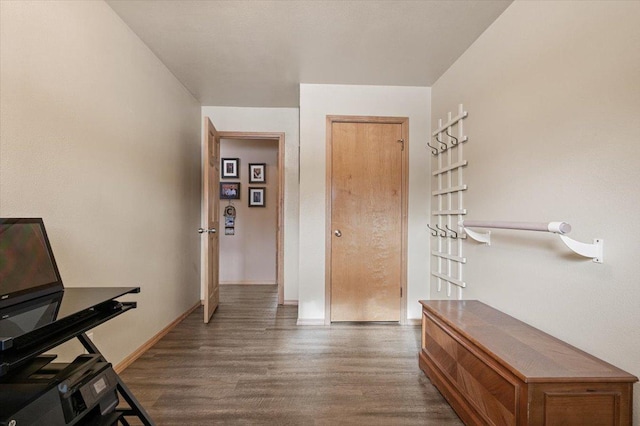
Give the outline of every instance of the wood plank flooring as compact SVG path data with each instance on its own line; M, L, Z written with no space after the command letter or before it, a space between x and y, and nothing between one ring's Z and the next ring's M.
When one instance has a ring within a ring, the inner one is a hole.
M281 425L463 425L437 390L418 368L420 327L389 324L334 324L330 326L296 326L297 306L277 306L277 286L221 286L219 307L209 325L202 324L202 313L199 309L188 317L122 373L121 377L158 425L264 424Z

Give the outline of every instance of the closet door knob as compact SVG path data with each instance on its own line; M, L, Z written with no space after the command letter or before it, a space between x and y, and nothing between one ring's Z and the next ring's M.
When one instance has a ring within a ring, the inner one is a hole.
M342 234L340 230L336 230L335 229L334 234L337 237L341 237L342 235Z

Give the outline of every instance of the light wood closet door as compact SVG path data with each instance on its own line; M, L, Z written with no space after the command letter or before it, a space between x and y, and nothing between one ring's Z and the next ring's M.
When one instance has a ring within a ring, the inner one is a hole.
M402 124L333 122L331 126L331 240L331 321L399 321L401 312L402 250L403 239L402 220L403 191L402 162Z

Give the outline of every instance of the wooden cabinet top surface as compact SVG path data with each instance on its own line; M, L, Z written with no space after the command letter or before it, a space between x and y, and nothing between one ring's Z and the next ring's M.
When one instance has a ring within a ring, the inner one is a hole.
M616 367L493 308L476 300L451 301L445 300L419 301L425 310L456 331L485 352L492 358L525 382L585 381L632 382L639 381L636 377Z

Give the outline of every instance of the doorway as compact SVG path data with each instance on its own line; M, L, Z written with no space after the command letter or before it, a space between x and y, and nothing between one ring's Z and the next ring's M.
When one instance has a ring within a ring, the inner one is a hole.
M325 322L356 321L379 321L406 322L406 263L408 192L408 118L379 117L327 116L327 197Z
M260 132L227 132L219 131L219 136L221 140L240 143L243 141L258 143L262 142L277 145L277 196L275 205L276 215L276 228L275 279L277 286L277 298L280 305L284 303L284 230L283 226L284 222L284 166L285 138L284 133ZM251 200L247 200L249 188L240 187L241 199L237 201L244 206L249 206ZM248 185L257 189L264 189L264 184L259 183ZM238 165L242 170L242 174L249 167L249 163L243 164ZM226 206L228 201L222 200L222 206ZM244 225L237 223L238 228ZM258 209L251 208L250 210L257 211Z

